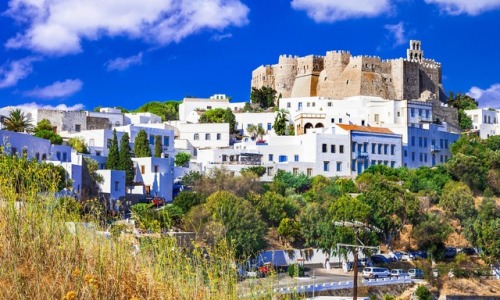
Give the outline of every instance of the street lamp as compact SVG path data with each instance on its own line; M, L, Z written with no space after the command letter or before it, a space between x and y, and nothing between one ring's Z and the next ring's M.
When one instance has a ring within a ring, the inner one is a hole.
M358 240L358 232L361 230L369 232L374 231L380 234L381 230L374 226L368 225L358 221L352 221L354 222L346 221L333 221L334 225L341 227L351 227L354 229L355 239L355 245L337 244L338 246L341 245L348 247L354 247L354 263L353 270L354 274L353 289L353 300L357 300L357 292L358 270L358 253L359 249ZM362 247L369 248L375 248L377 247L364 246Z

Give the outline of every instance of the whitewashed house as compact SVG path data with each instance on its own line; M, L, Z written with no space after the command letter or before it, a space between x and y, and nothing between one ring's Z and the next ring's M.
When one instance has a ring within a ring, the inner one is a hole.
M466 110L465 109L465 113L472 119L472 130L479 132L479 136L483 139L485 139L493 135L500 135L500 110L496 109L492 109L478 108L480 109Z

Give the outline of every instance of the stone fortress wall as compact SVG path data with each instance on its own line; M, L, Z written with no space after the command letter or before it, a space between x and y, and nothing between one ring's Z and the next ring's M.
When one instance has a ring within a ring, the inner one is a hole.
M443 94L441 64L429 59L425 59L421 47L421 42L417 40L411 40L406 59L402 58L387 60L383 60L375 56L353 56L347 51L328 51L325 56L311 56L300 57L288 55L281 55L277 64L270 66L260 66L252 72L252 87L259 88L266 86L274 88L283 98L296 97L321 96L336 99L360 95L373 96L396 100L441 100Z

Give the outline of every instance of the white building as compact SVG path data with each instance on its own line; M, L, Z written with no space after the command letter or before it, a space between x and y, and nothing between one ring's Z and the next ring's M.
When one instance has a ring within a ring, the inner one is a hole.
M321 175L329 177L339 176L344 177L350 177L355 176L363 171L372 164L384 164L394 168L402 166L401 143L401 135L395 134L388 129L339 124L331 129L321 129L311 130L307 134L295 136L283 136L269 135L265 137L267 143L257 143L247 138L240 144L235 144L234 149L210 149L198 151L197 162L200 166L200 171L205 172L215 167L223 166L235 172L252 165L263 165L266 169L266 174L261 178L269 182L279 169L296 174L303 173L309 176ZM375 151L371 152L371 147L375 147Z
M237 112L233 114L235 114L236 124L236 130L241 132L244 136L248 133L246 131L249 126L253 125L262 127L266 133L270 133L274 131L272 127L276 118L276 112L265 112L259 113L241 112Z
M479 132L480 138L485 139L492 135L500 135L500 126L499 122L500 118L500 110L490 109L485 109L481 109L465 110L465 112L472 120L472 129Z
M99 112L90 111L86 111L86 115L90 117L107 118L109 121L109 125L107 129L112 129L112 128L125 125L125 119L123 114L121 110L119 109L107 107L102 107L104 108L100 108ZM86 129L90 130L94 130L96 128L91 128L90 126Z
M131 193L162 197L168 202L173 201L172 197L174 176L173 157L165 158L160 158L148 157L146 158L133 158L135 169L135 175L134 182L137 184L133 187L129 187Z
M145 124L158 123L162 123L161 117L155 114L151 113L144 112L142 113L128 113L124 114L124 117L125 121L124 125L134 125Z
M166 124L168 124L176 129L177 137L175 141L175 148L178 150L189 150L193 156L196 156L196 149L217 148L227 148L230 144L230 132L228 123L188 123L180 121L171 121Z
M103 179L103 181L99 186L101 192L109 194L110 200L117 200L126 195L126 180L125 176L126 176L124 171L112 170L98 170L97 173L101 175Z
M179 106L179 121L197 123L199 116L198 111L205 111L211 109L220 108L225 109L229 108L233 111L244 107L245 102L234 103L230 103L229 98L225 95L220 94L209 97L209 99L203 98L184 98L182 102Z

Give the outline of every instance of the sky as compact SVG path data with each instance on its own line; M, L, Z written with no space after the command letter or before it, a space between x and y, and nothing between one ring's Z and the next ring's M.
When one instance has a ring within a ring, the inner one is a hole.
M244 0L0 0L0 107L22 105L37 107L71 109L92 109L97 106L121 106L132 110L149 101L181 100L187 96L206 98L214 94L227 94L235 102L249 101L251 72L261 65L276 64L280 54L307 55L322 55L331 50L348 50L353 55L372 55L387 59L405 57L410 39L421 40L424 56L442 63L443 83L446 91L467 93L479 102L480 107L500 107L500 0Z

